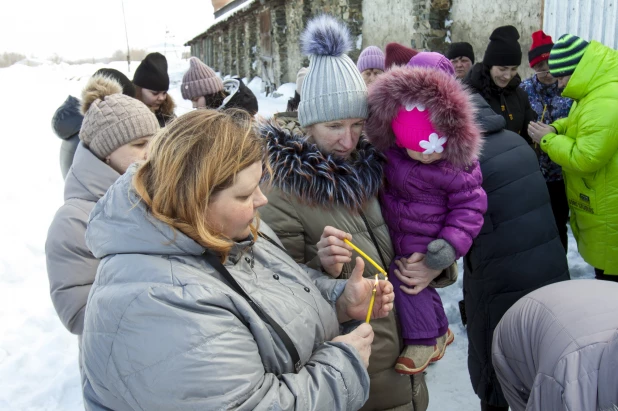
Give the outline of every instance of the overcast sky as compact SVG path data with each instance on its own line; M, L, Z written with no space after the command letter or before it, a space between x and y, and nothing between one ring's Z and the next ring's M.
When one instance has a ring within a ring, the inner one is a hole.
M109 56L118 49L126 50L126 43L121 0L8 0L3 2L0 24L0 52L16 52L40 58L48 58L55 53L68 60ZM214 20L211 0L124 0L129 44L131 48L144 48L166 42L166 30L168 30L167 43L182 44L204 31L208 24Z

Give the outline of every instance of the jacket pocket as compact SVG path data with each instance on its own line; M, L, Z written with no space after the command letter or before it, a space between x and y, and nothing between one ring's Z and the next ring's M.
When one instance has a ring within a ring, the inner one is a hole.
M583 178L569 177L567 184L567 195L569 206L577 210L593 215L597 213L597 201L596 192Z

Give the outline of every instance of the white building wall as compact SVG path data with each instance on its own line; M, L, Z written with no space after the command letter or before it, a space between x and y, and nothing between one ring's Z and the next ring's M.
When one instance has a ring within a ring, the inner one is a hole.
M555 42L561 35L567 33L577 35L588 41L596 40L614 49L618 49L618 0L545 0L543 23L544 31L553 37Z

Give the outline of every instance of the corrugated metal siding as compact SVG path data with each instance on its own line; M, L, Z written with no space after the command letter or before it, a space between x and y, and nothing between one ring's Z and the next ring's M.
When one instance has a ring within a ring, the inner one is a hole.
M577 35L586 40L596 40L614 49L618 49L618 0L544 0L544 9L543 28L545 32L553 37L555 42L562 35L566 33Z

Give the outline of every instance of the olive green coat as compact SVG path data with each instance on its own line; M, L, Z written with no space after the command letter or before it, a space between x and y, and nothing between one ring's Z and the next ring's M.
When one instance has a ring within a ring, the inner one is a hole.
M369 255L373 260L387 268L394 257L394 253L388 230L381 213L377 192L382 183L382 156L362 138L351 161L346 162L321 154L315 145L308 143L304 136L293 136L288 130L293 118L277 119L278 124L265 124L260 131L266 139L274 177L273 186L264 190L270 202L260 210L261 217L277 234L289 253L296 261L317 269L321 269L316 245L322 234L324 227L329 225L352 234L354 244ZM415 384L422 384L413 402L411 379L402 376L395 371L394 366L403 346L394 312L386 318L371 321L375 335L369 367L371 383L369 399L362 410L376 410L395 409L419 411L427 408L428 399L422 375L416 377ZM454 265L442 275L434 286L443 286L453 283L458 271ZM345 264L340 278L347 278L353 270L353 263ZM374 276L378 271L370 264L365 264L365 277ZM369 228L373 232L384 261L384 263L371 237ZM358 254L354 253L353 262Z

